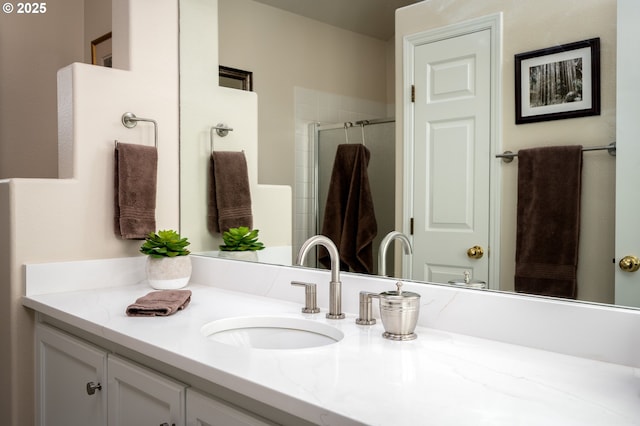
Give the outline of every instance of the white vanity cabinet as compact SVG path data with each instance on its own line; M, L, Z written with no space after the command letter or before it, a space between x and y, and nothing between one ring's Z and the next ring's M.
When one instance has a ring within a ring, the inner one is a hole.
M36 328L36 360L37 364L36 379L37 392L36 397L36 424L40 426L51 425L70 425L107 426L107 395L106 388L107 352L101 349L49 327L39 324Z
M138 365L114 355L109 355L107 371L108 381L108 426L148 425L157 426L165 425L170 426L184 426L185 416L185 394L186 386Z
M130 426L134 425L165 426L265 426L274 424L251 413L194 389L169 377L91 344L62 331L39 322L36 327L36 350L37 426Z

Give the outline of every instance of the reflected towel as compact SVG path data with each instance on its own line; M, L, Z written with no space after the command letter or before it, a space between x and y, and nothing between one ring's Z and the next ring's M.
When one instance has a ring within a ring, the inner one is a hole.
M211 156L211 172L209 178L208 213L207 222L209 231L213 233L222 233L231 228L245 226L252 230L253 223L250 188L249 184L247 164L244 152L236 152L214 151Z
M330 238L338 248L340 256L341 269L369 273L373 273L373 240L377 233L377 226L367 169L370 158L370 151L363 144L340 144L337 149L329 186L323 221L322 234ZM324 247L320 247L319 260L325 267L330 268L330 256Z
M151 292L137 299L134 304L129 305L126 310L127 316L167 316L186 308L190 302L192 294L190 290L161 290Z
M151 232L155 231L156 224L155 219L157 175L157 148L148 146L117 142L115 150L114 210L114 226L116 235L124 239L143 239Z
M522 150L518 151L518 190L515 288L517 292L576 299L577 295L577 272L580 225L581 178L582 166L582 146L562 146Z

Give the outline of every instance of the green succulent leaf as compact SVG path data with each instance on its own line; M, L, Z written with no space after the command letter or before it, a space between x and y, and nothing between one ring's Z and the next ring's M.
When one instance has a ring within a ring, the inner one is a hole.
M144 242L140 248L140 252L155 258L185 256L191 253L186 247L190 244L187 238L183 238L175 230L161 230L156 233L152 232L148 234Z
M248 227L244 227L231 228L223 233L223 237L224 245L220 245L220 249L224 251L253 251L265 249L264 243L258 241L259 230L255 229L251 231Z

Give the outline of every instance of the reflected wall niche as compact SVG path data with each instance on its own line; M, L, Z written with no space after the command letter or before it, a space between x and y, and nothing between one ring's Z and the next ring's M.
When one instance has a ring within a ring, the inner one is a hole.
M230 67L219 65L219 86L241 90L249 91L253 91L253 72Z

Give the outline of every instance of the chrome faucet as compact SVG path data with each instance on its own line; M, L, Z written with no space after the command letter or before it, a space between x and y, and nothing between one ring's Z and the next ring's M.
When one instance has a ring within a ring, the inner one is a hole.
M315 235L306 240L301 247L297 259L297 264L303 266L306 255L311 248L316 245L321 245L325 247L329 253L331 261L331 280L329 286L329 311L325 316L330 319L341 319L345 317L345 314L341 312L341 295L340 266L338 249L335 245L328 237L321 235Z
M382 276L386 276L386 254L388 247L394 239L400 240L402 244L404 249L404 253L408 255L412 253L412 249L411 244L407 236L400 232L396 231L391 231L384 237L380 244L378 262L378 274Z

